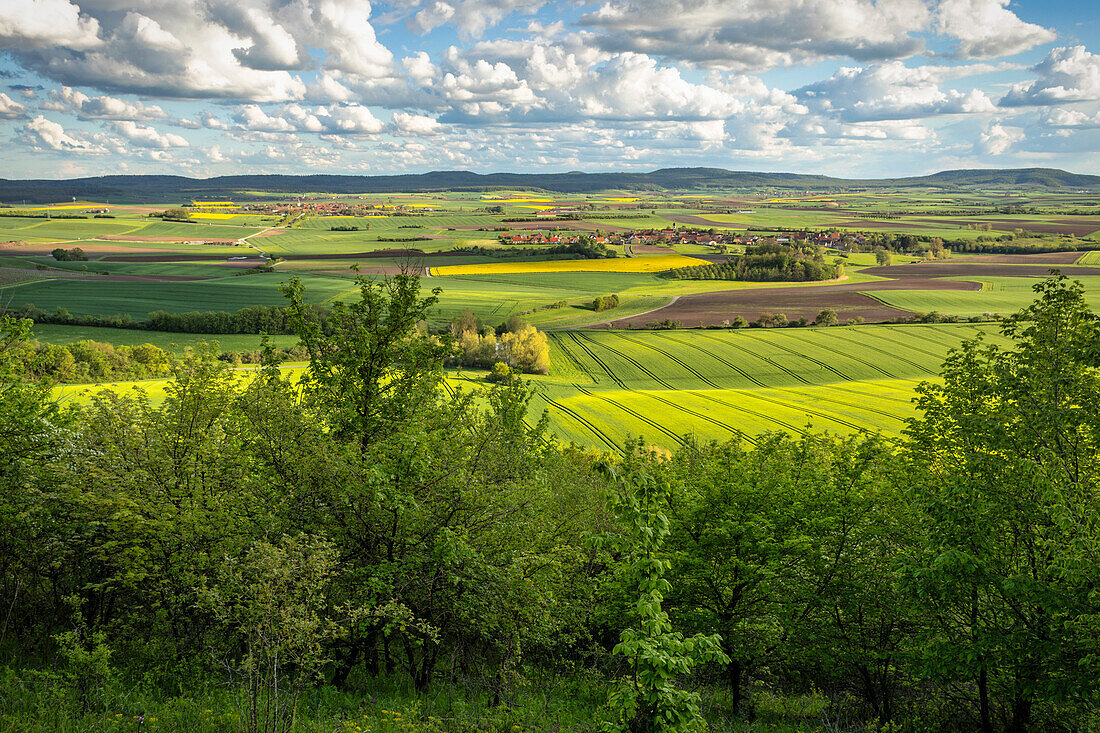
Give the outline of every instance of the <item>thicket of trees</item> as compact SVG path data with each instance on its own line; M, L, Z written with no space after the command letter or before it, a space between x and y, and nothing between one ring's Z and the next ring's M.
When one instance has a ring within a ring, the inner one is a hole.
M153 344L128 346L85 340L66 345L46 344L31 339L12 345L8 357L15 370L34 379L61 383L145 379L168 375L173 356Z
M109 730L143 690L180 701L164 707L157 730L183 730L188 698L227 688L236 714L204 723L204 730L288 730L329 710L327 722L307 729L346 729L361 716L381 715L372 699L380 680L395 681L413 699L400 730L536 730L697 731L792 710L834 730L1081 730L1097 726L1100 678L1100 405L1100 326L1077 285L1055 277L1037 285L1037 302L1003 324L1011 349L969 342L947 359L940 382L920 385L917 416L899 443L873 436L765 435L719 444L691 440L671 454L629 441L623 455L595 454L555 443L528 408L532 388L514 379L476 395L447 392L442 365L453 349L450 336L429 337L418 328L435 301L412 277L362 284L360 301L335 307L327 329L303 302L300 283L287 286L290 320L313 364L300 384L282 376L272 355L262 376L241 387L208 349L172 366L173 380L162 403L141 394L102 394L87 405L56 405L45 382L28 379L18 358L31 324L7 317L0 322L0 499L0 722L17 730Z
M794 282L827 280L836 278L843 274L841 264L826 261L820 247L790 247L778 244L766 244L746 248L745 254L732 256L724 262L673 269L661 274L672 279L734 280L753 281L790 281Z
M85 251L78 247L69 249L57 248L51 251L51 256L57 261L86 261L89 259Z
M467 309L451 324L451 334L454 340L454 354L448 358L447 363L473 367L492 368L498 363L507 366L509 370L498 370L498 381L506 381L499 376L510 376L512 372L547 374L550 366L549 345L547 338L532 325L513 317L496 329L487 328Z
M592 308L597 312L614 308L619 306L619 298L617 294L614 294L606 296L599 296L594 299L592 303Z

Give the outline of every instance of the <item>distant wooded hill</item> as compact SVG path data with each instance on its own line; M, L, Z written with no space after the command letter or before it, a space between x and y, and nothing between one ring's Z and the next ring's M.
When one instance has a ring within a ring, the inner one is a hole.
M720 188L815 190L843 190L869 188L927 187L946 189L991 188L1100 190L1100 176L1074 174L1062 170L1041 168L1013 169L950 170L926 176L888 179L845 179L819 175L733 171L714 168L668 168L645 173L587 173L577 172L542 174L503 173L479 174L466 171L438 171L421 174L382 176L302 175L237 175L203 179L155 175L104 176L61 180L0 180L0 201L10 204L56 201L68 199L164 201L231 194L244 199L243 192L316 193L340 194L511 189L539 190L562 193L591 193L610 190L649 191Z

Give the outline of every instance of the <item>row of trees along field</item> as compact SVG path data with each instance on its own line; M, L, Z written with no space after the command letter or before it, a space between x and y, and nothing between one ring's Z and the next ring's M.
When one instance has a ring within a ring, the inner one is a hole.
M131 315L86 315L74 314L60 307L53 311L44 311L29 303L16 310L6 311L9 316L30 320L35 323L135 329L181 333L216 334L287 334L292 333L286 308L281 306L251 305L234 312L206 311L194 311L179 313L156 311L148 313L144 321L135 320ZM313 305L315 317L322 322L322 327L327 329L327 309L321 306Z
M1078 286L1056 277L1037 285L1037 302L1002 326L1015 345L1005 350L970 341L946 359L941 381L918 388L919 415L896 444L873 436L767 435L721 444L691 441L671 455L633 440L623 455L598 455L552 441L538 416L526 414L531 388L516 379L477 395L444 389L442 364L451 346L416 329L435 302L411 276L387 284L362 282L359 302L334 305L327 332L304 303L299 282L286 287L290 317L312 364L300 384L282 377L272 357L260 378L238 382L211 353L199 350L177 366L162 403L141 394L102 394L86 405L55 405L45 382L28 379L10 356L28 337L28 322L4 318L0 367L0 729L27 731L390 731L1077 730L1096 728L1100 658L1100 510L1099 503L1100 329Z
M745 254L733 256L721 263L701 265L672 269L661 275L673 279L737 280L750 281L790 281L795 282L828 280L838 278L842 273L843 266L836 262L826 262L821 248L815 246L799 247L790 247L779 244L765 244L746 248Z

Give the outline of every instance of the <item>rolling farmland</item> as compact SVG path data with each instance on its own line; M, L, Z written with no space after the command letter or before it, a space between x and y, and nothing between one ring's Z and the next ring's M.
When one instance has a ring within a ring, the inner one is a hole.
M606 448L619 447L628 434L641 435L650 443L673 448L688 432L704 439L725 439L738 434L750 436L769 430L848 433L866 430L898 435L913 412L911 399L916 382L935 376L948 350L980 333L991 344L1002 340L992 325L946 324L909 324L847 328L728 331L661 331L657 332L575 331L552 334L551 375L533 380L538 388L534 409L548 409L554 431L564 440Z
M659 272L676 268L707 264L707 261L678 254L668 254L629 258L552 260L536 262L505 262L489 264L456 265L433 268L433 274L441 276L518 273L603 272L636 273L646 273Z
M850 432L871 429L898 436L912 410L913 385L936 374L948 349L979 332L998 340L993 324L891 324L813 328L725 329L738 316L750 321L771 313L811 321L824 309L833 309L840 322L904 320L929 311L964 317L1014 312L1032 301L1032 285L1053 266L1084 282L1089 303L1100 310L1100 254L1093 252L1026 253L1026 241L1070 251L1098 228L1095 217L1053 214L977 216L1003 199L982 194L959 194L946 204L943 193L892 192L797 195L734 192L571 195L497 191L490 193L388 194L348 201L350 216L332 210L272 211L197 211L192 223L157 219L151 207L119 207L116 218L47 219L24 216L0 216L0 285L5 303L14 309L29 304L51 313L61 307L77 318L128 315L140 320L151 311L234 311L248 305L282 305L279 283L301 276L309 302L322 303L355 296L352 265L369 277L384 277L405 270L431 275L421 285L443 289L431 323L438 329L468 311L489 328L516 316L549 333L552 373L530 378L537 388L534 411L548 410L553 430L565 441L603 448L620 447L628 434L642 435L653 444L672 448L689 432L707 440L772 430ZM986 233L990 242L1015 230L1047 233L1022 236L1025 254L958 253L949 259L925 259L919 250L895 251L891 266L878 266L870 247L828 248L823 256L839 258L846 267L840 281L787 282L667 279L661 271L711 261L742 248L688 240L670 247L612 241L614 259L586 259L539 244L519 248L500 238L504 232L606 235L676 225L769 238L789 227L954 237L970 242ZM41 340L60 344L86 338L124 344L151 342L178 350L199 340L218 340L222 349L254 349L257 336L209 337L67 325L41 326ZM1072 210L1084 201L1075 195L1036 195L1020 202ZM56 246L81 246L89 260L56 261L49 253ZM467 370L451 373L449 384L484 385L484 372ZM542 209L577 207L578 213L546 221ZM615 294L618 306L596 312L592 299ZM700 328L651 330L657 322ZM232 276L257 267L275 271ZM944 207L974 215L947 216Z

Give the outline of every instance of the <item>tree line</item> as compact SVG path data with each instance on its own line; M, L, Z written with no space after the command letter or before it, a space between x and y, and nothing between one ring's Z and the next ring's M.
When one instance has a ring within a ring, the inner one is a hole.
M1100 678L1100 505L1100 407L1100 325L1078 285L1057 277L1038 283L1036 303L1000 325L1011 347L968 341L946 358L940 379L917 388L917 412L902 437L765 434L717 443L685 437L674 453L631 439L620 452L596 453L556 442L529 407L534 388L514 379L478 394L448 390L442 364L454 350L450 336L428 337L419 326L437 302L412 276L361 284L359 301L335 304L326 330L295 280L286 287L288 318L311 362L300 382L283 375L269 350L263 375L242 386L208 348L172 365L172 382L159 403L144 394L102 394L83 405L61 405L11 357L29 338L30 323L4 316L0 339L0 658L0 720L20 730L100 730L118 715L136 719L142 689L160 695L157 730L183 730L210 705L226 717L212 729L283 731L346 728L356 720L397 720L376 702L388 681L405 691L401 730L545 730L672 731L733 730L736 721L806 722L833 730L1073 730L1096 726Z
M39 309L32 303L27 303L18 309L6 311L9 316L29 320L35 323L119 328L184 333L209 334L292 334L286 308L281 306L251 305L234 312L210 311L194 311L179 313L171 313L161 310L148 313L145 320L135 320L130 314L116 315L95 315L73 314L61 306L52 312ZM323 328L327 328L327 310L321 306L310 306Z
M747 247L744 254L731 256L723 262L672 269L661 274L666 278L676 279L736 280L749 281L788 281L795 282L829 280L839 277L842 273L842 265L836 262L827 262L820 247L809 247L785 246L778 243Z

